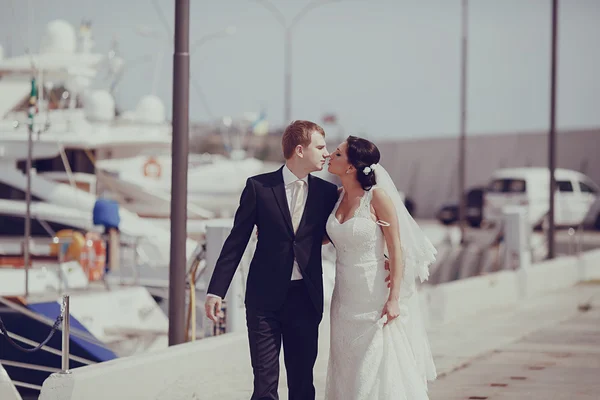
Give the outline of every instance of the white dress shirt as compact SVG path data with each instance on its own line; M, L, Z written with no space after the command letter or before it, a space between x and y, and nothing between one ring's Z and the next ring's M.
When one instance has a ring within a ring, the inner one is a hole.
M285 164L282 171L284 183L288 208L290 211L290 215L292 212L292 204L294 197L294 182L301 180L296 176L295 176L289 168ZM300 269L298 265L297 260L294 261L291 279L296 280L303 279ZM299 204L299 205L303 211L306 204L306 200L308 196L306 195L303 199L299 199L304 203ZM306 186L308 194L308 175L302 179Z
M292 173L292 171L285 164L282 171L288 208L290 211L290 215L292 212L292 204L294 197L294 182L300 179ZM303 279L299 266L296 259L294 259L293 268L291 278L291 280L298 280ZM306 194L303 199L299 199L303 203L298 205L304 210L306 204L306 200L308 196L308 175L302 179L306 186ZM211 293L208 293L207 297L221 297Z

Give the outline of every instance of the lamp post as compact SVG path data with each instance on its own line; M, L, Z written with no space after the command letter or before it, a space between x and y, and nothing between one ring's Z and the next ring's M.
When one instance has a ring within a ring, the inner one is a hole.
M550 120L548 157L550 182L549 183L549 225L547 234L548 248L548 258L552 260L555 256L555 200L556 182L555 178L556 160L556 91L557 69L557 42L558 20L558 0L552 0L551 45L550 107Z
M187 191L189 136L189 16L190 4L189 0L176 0L175 7L173 74L172 142L171 221L169 280L169 331L168 336L169 346L184 343L186 339L185 324L186 265L187 223Z
M283 123L286 124L291 121L292 105L291 95L292 89L292 35L293 29L297 23L305 17L308 12L314 9L327 4L340 2L345 0L314 0L310 2L295 15L289 23L281 11L269 0L252 0L261 5L271 13L282 27L284 31L284 119Z
M467 113L467 62L468 40L468 0L462 0L461 37L461 70L460 93L460 128L459 151L459 220L461 239L461 243L464 243L465 239L466 200L465 195L466 187L466 135Z

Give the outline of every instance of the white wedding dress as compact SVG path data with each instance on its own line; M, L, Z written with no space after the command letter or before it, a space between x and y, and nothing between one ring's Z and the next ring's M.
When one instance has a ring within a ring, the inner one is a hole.
M365 192L353 217L342 224L336 219L335 214L344 195L343 190L327 222L327 232L337 251L335 283L331 303L331 338L325 400L416 400L427 399L427 380L435 379L435 368L419 311L416 292L403 297L401 301L401 316L384 327L385 318L381 314L389 293L385 279L389 273L385 270L384 257L385 244L382 227L371 218L370 205L374 189Z

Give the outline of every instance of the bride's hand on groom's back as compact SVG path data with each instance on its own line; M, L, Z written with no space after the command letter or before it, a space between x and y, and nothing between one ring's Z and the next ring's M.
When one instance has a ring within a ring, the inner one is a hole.
M388 273L388 274L386 278L385 277L385 282L387 282L387 287L390 288L391 286L390 277L391 277L389 272ZM385 263L385 270L387 271L390 271L390 266L389 259L386 258Z

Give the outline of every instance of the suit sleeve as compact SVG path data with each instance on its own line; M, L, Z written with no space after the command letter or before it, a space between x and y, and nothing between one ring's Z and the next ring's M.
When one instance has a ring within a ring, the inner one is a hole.
M210 281L207 292L224 298L243 255L248 243L256 222L256 195L253 181L249 178L243 191L240 200L240 204L235 214L233 227L223 246Z
M329 187L330 192L329 199L329 212L333 211L333 209L338 199L338 189L336 185L330 184Z

